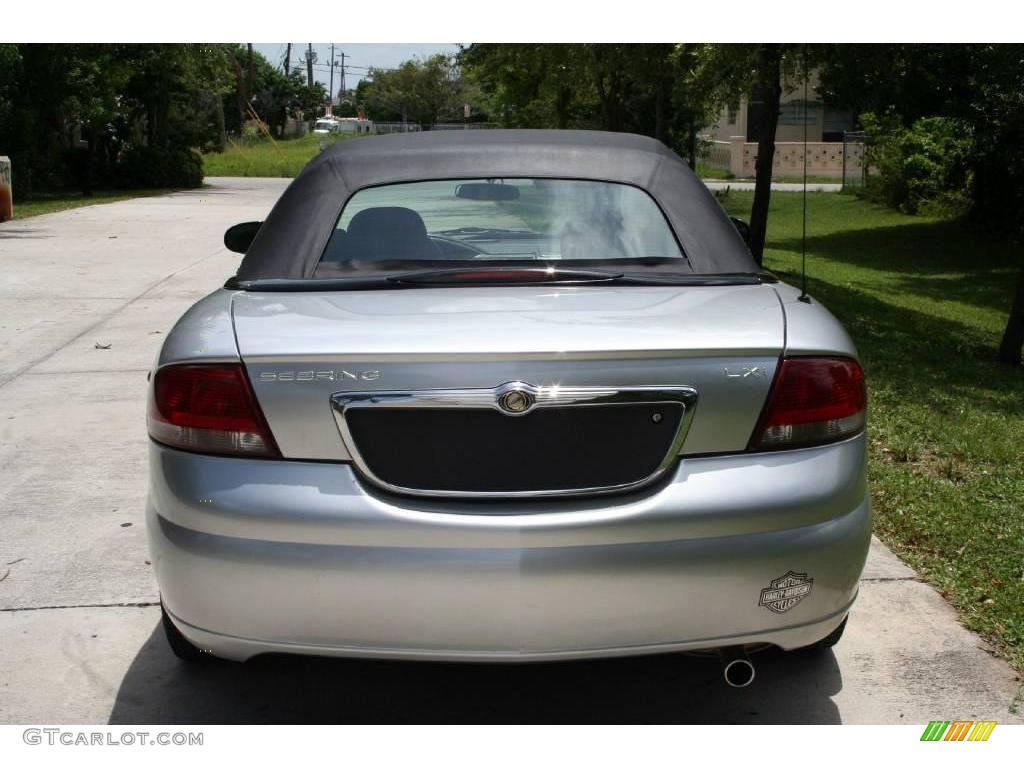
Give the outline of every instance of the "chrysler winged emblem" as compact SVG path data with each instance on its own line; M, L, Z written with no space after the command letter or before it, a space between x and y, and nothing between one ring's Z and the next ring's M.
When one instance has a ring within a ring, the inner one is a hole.
M531 393L516 389L503 393L498 400L499 407L508 414L519 414L523 413L529 409L533 403L533 398Z
M796 605L811 592L813 585L813 578L809 578L807 574L789 571L784 575L771 581L769 587L761 590L759 605L777 613L784 613Z

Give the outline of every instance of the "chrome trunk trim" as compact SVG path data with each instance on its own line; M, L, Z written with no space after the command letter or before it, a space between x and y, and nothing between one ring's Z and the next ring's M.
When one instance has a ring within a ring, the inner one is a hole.
M472 499L560 497L615 493L639 488L656 481L672 467L679 455L692 420L697 398L696 388L685 386L594 387L548 386L535 386L525 382L513 381L491 388L400 391L339 392L331 396L332 409L342 438L352 460L361 475L384 490L404 495ZM370 468L359 451L346 419L346 414L354 409L375 408L431 408L435 409L492 408L511 418L517 418L544 407L583 407L653 403L680 404L683 411L668 451L654 472L638 481L610 486L552 490L500 491L428 490L398 486L381 479ZM527 406L516 410L503 406L511 392L522 395Z

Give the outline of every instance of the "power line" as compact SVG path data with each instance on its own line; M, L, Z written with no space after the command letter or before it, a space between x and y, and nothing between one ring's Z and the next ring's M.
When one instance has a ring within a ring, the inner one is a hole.
M344 67L346 71L360 70L367 71L374 71L387 72L398 71L394 69L381 67L353 65L346 63ZM332 69L329 64L314 63L314 68L326 70ZM340 69L340 64L336 68Z

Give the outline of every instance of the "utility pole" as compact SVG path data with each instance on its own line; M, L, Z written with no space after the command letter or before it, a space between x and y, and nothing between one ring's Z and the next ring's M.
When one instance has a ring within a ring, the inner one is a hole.
M247 43L247 64L248 68L247 75L247 95L250 100L253 96L254 80L254 64L253 47L252 43Z
M345 81L345 59L346 55L343 51L341 54L340 85L340 90L343 94L346 90Z
M330 63L330 85L328 94L329 96L329 113L333 115L333 103L335 95L333 85L334 81L335 55L335 46L332 42L331 46Z
M313 72L314 53L311 42L308 45L306 58L307 74L307 84L311 89L314 83Z
M288 43L286 49L286 54L284 64L284 73L286 77L290 76L291 45L292 43Z

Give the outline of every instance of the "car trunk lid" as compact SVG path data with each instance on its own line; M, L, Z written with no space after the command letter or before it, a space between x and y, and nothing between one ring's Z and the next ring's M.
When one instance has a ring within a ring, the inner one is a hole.
M424 453L439 452L467 461L474 456L504 454L540 443L557 458L560 447L577 454L604 434L596 454L609 462L607 475L619 477L616 454L651 452L650 444L634 445L629 423L653 425L656 415L668 420L669 430L649 430L674 451L691 454L743 450L760 413L785 339L783 314L775 291L769 285L691 286L542 285L538 286L432 288L374 291L293 292L238 292L234 298L233 315L239 349L257 397L284 457L344 461L361 458L354 443L362 440L378 461L416 461L409 441L417 442ZM537 411L518 419L494 417L498 408L481 408L448 422L422 410L413 418L395 418L394 411L356 417L364 438L351 433L343 440L337 394L368 393L374 395L469 390L484 397L515 381L539 390L542 399L563 389L606 390L695 389L697 402L659 412L625 397L613 405L630 405L635 422L622 410L609 411L605 425L580 411ZM673 442L675 424L686 428L682 446ZM516 488L529 491L530 479L519 478ZM405 473L405 477L422 477L429 469ZM579 444L580 434L593 436Z

